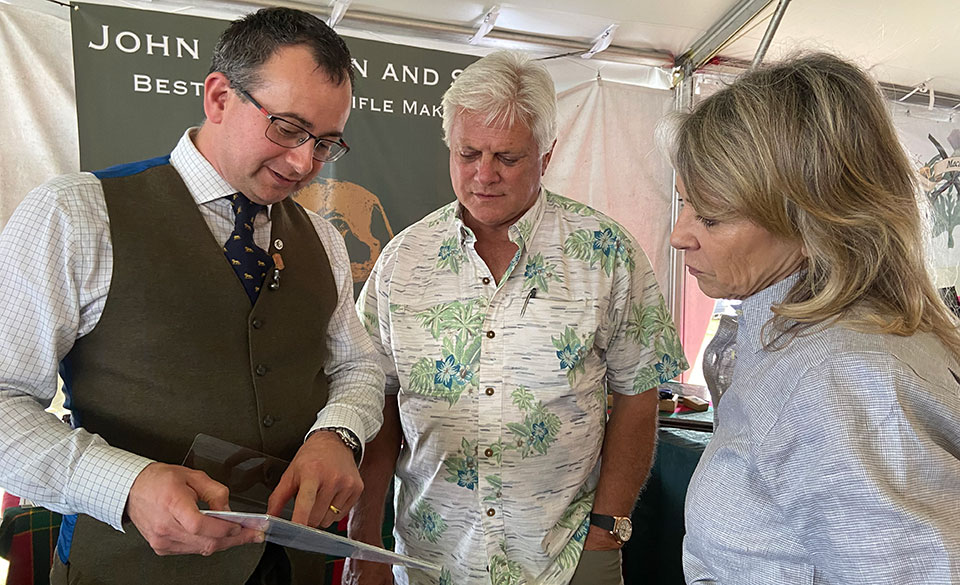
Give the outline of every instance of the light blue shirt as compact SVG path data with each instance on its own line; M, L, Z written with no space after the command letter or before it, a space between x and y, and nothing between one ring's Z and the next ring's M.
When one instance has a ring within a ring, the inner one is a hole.
M793 276L743 301L733 383L719 404L717 429L698 466L687 495L684 567L687 583L770 584L943 584L960 582L960 381L960 364L933 335L920 333L910 337L859 333L841 326L819 327L777 352L763 349L762 326L773 316L770 306L781 301L798 277Z

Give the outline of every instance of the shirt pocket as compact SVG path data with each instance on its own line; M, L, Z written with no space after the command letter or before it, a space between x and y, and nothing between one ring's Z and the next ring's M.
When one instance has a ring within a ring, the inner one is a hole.
M541 395L546 405L555 400L565 400L586 392L594 392L602 381L604 368L600 353L595 346L599 311L592 300L554 297L541 293L534 296L529 295L513 299L505 311L504 342L504 382L509 386L528 388Z
M476 390L479 383L476 373L479 364L481 341L480 330L484 320L485 302L482 298L424 303L411 303L391 306L391 330L392 349L398 374L402 398L418 397L433 401L442 401L449 409L472 389Z

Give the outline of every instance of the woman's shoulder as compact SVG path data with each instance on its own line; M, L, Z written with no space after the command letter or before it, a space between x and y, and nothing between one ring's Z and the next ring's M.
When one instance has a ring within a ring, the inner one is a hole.
M862 332L839 325L835 325L796 339L792 342L793 363L797 369L791 401L813 405L817 403L841 403L853 400L872 404L877 413L907 402L921 402L926 400L951 402L960 416L960 364L935 335L923 332L910 336L902 336Z
M960 362L935 335L923 331L909 336L864 332L839 324L830 326L818 329L806 335L798 336L790 345L794 346L793 351L801 356L803 361L811 366L846 368L860 366L903 368L924 372L933 369L944 369L952 367L960 376Z

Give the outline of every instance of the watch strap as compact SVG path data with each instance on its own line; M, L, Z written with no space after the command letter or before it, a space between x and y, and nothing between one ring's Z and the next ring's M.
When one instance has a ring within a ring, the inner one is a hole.
M613 516L594 513L590 512L590 524L594 525L612 533L615 527L616 520Z

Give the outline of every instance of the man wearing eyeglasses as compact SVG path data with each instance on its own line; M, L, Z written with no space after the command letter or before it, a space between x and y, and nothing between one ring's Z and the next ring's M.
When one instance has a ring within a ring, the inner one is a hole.
M384 377L352 306L352 280L345 246L334 226L294 204L289 196L312 180L324 165L348 153L343 134L351 103L351 55L341 38L316 17L294 10L271 7L232 23L219 39L204 87L204 124L186 131L170 156L54 179L30 193L0 236L0 355L0 486L65 515L52 574L53 583L239 584L322 582L323 558L264 544L262 533L201 514L197 505L226 510L229 490L204 474L178 465L199 432L291 461L268 503L268 512L277 515L293 499L293 521L322 527L342 518L358 498L363 486L357 468L363 443L374 436L381 425ZM58 363L73 418L69 427L43 411L56 390Z

